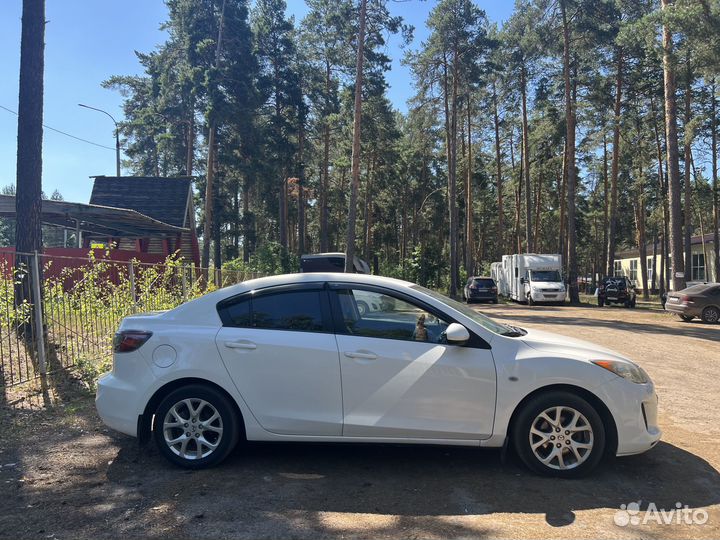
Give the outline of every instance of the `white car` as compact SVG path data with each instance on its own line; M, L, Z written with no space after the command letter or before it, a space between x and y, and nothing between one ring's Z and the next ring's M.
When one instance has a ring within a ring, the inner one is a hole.
M643 453L658 443L657 399L652 382L642 368L621 355L583 341L500 324L458 302L412 283L387 278L356 274L309 273L261 278L222 289L166 312L125 317L116 336L113 370L99 380L96 402L98 413L109 427L145 441L153 436L162 454L177 465L198 468L219 464L240 440L436 444L490 447L512 446L525 464L537 472L566 477L582 475L597 465L605 454L626 455ZM372 298L378 309L360 313L356 297Z

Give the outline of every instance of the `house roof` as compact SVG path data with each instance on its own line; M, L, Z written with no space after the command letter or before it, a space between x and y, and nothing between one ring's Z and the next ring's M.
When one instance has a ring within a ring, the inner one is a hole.
M162 222L130 209L110 207L92 204L76 203L64 201L42 200L41 219L43 223L74 229L79 226L80 230L87 236L111 237L122 236L139 238L158 235L163 236L172 235L185 231L186 229ZM0 195L0 217L16 217L16 202L14 196Z
M167 224L184 228L190 225L186 223L188 212L188 205L191 199L191 179L187 177L171 178L147 177L130 177L96 176L89 204L118 208L126 208Z
M639 257L639 250L636 246L632 248L626 249L616 252L616 259L620 259L635 258ZM713 244L713 233L711 232L703 236L697 235L691 237L691 245L699 245L703 243L708 244ZM652 256L653 243L649 241L646 245L648 256ZM661 249L660 246L662 241L662 237L658 237L658 255Z

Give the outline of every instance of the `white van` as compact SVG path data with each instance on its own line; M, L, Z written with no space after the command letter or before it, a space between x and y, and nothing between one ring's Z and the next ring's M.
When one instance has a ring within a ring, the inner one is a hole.
M500 290L507 290L507 296L513 300L531 305L537 302L565 303L567 291L562 279L562 257L558 254L515 254L503 256L501 266L498 270L502 275L502 282L497 282Z

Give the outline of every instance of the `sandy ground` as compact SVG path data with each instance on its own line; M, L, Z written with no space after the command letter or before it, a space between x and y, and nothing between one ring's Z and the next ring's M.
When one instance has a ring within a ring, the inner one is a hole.
M139 448L135 440L107 431L95 414L91 395L67 384L56 388L59 405L49 411L2 411L0 442L0 538L329 538L474 538L487 537L542 538L719 538L720 530L720 324L683 323L661 312L616 308L526 307L502 304L477 308L502 320L590 340L622 352L639 362L653 376L660 398L660 422L665 434L662 443L645 455L608 461L588 479L566 481L542 478L530 474L512 458L502 465L500 451L433 447L253 444L240 447L223 466L209 471L189 472L169 466L152 446ZM619 527L614 519L621 506L639 500L641 506L673 511L680 502L706 524L678 524L678 514L666 514L673 524L657 524L661 514L639 514L640 523Z

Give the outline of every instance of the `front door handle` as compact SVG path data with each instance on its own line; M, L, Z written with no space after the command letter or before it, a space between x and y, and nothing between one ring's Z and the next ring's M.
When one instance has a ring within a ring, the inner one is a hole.
M224 343L225 347L233 349L240 349L253 350L257 348L256 344L251 342L245 341L225 341Z
M356 359L361 359L372 360L377 359L377 354L371 352L348 351L344 352L345 357Z

